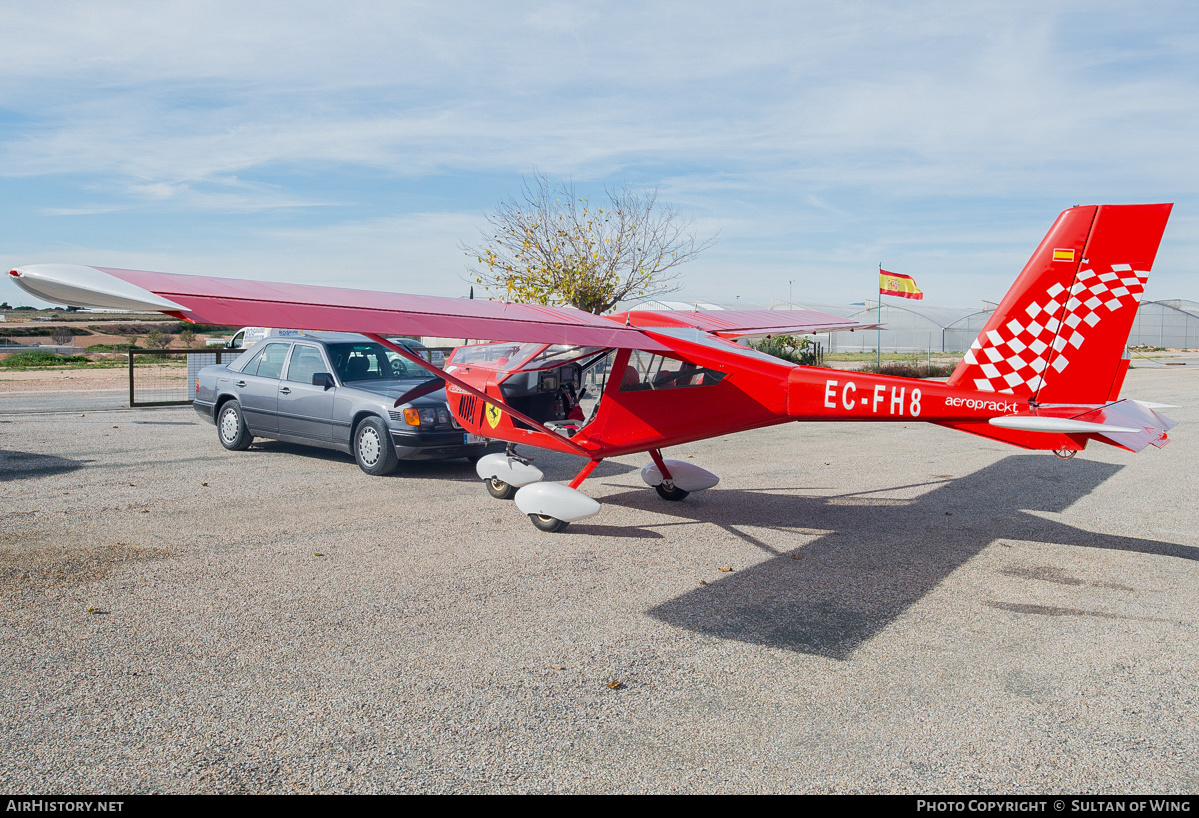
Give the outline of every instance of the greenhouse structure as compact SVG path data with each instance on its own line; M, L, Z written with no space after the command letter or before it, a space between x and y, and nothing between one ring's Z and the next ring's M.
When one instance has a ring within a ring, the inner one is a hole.
M878 302L870 302L842 305L801 302L776 302L769 305L770 309L808 309L853 319L863 323L882 323L882 329L821 334L816 337L826 352L873 352L881 346L883 352L918 353L961 353L969 348L998 305L984 301L978 309L935 306L905 299L888 299L883 301L880 314ZM1191 350L1199 349L1199 302L1175 299L1143 302L1139 307L1128 342L1129 347ZM764 309L764 304L717 302L652 301L637 305L634 309Z

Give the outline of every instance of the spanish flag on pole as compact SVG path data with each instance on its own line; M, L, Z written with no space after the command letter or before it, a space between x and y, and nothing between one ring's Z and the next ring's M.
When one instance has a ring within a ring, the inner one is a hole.
M881 294L920 300L923 299L923 293L916 285L914 279L909 276L890 272L880 268L880 280L879 285Z

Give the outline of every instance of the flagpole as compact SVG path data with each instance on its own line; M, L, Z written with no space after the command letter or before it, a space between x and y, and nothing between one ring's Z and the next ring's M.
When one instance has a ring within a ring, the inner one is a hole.
M878 302L878 308L876 316L876 323L880 324L876 329L876 372L881 374L881 296L882 292L881 281L882 269L880 261L879 268L879 281L880 279Z

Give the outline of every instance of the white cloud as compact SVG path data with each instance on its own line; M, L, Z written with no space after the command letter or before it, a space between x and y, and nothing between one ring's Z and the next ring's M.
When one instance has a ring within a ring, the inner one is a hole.
M1194 14L1186 3L1158 5L1150 15L1116 3L740 4L576 4L292 3L59 3L0 7L7 49L0 87L0 183L47 177L80 178L78 201L33 202L30 207L47 216L129 218L110 250L136 253L136 221L149 211L244 216L233 251L191 258L238 267L248 257L272 271L283 257L304 272L339 246L349 266L393 265L389 252L424 259L440 270L481 217L429 216L421 183L434 175L450 179L441 209L470 212L472 179L540 170L596 183L630 180L650 186L721 234L721 244L690 268L693 280L714 288L749 263L764 282L810 274L831 291L848 273L908 247L980 245L947 261L998 281L1014 274L1008 262L1028 251L1010 237L1017 226L1040 235L1041 221L1074 202L1198 199L1192 135L1199 125ZM384 180L403 193L379 219L346 221L357 194L346 168ZM291 233L294 254L271 219L281 211L322 214ZM1199 225L1176 218L1167 238L1188 250L1199 242ZM195 249L180 230L176 251L161 258L177 271Z

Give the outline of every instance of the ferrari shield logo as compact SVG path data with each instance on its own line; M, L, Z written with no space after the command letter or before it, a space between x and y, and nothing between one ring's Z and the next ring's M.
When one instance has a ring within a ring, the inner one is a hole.
M491 428L494 429L498 426L502 413L499 407L493 404L488 403L486 406L485 413L486 418Z

